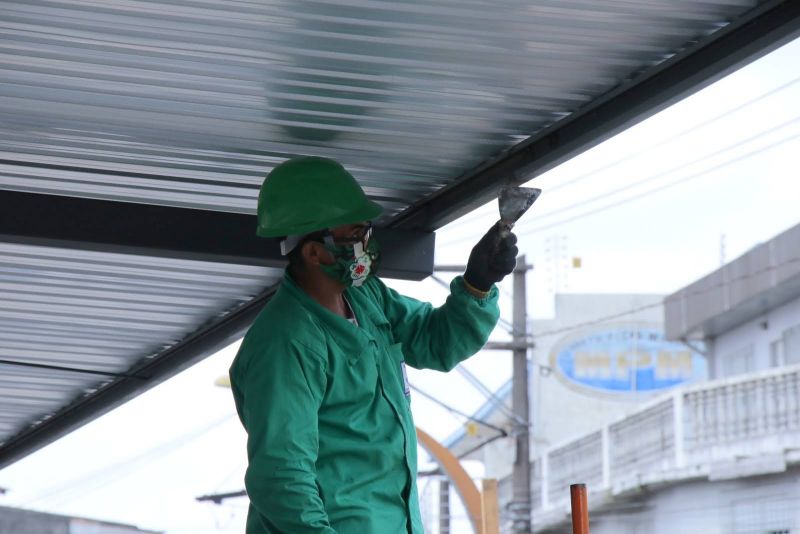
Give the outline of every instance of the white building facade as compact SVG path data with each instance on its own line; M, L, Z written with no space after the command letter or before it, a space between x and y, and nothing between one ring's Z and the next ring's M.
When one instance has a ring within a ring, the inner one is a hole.
M607 313L597 313L587 296L563 296L555 324L538 324L534 332L564 332L564 336L534 350L531 367L533 520L535 532L569 532L569 484L588 484L592 534L781 534L800 533L800 424L800 224L663 300L663 319L637 316L608 322L601 318L624 312L625 305L601 305ZM500 478L501 507L510 502L510 475L514 453L511 440L498 440L470 456L484 461L487 477ZM494 402L475 414L494 423L509 424ZM457 453L480 439L465 432L452 437L449 444ZM632 295L627 305L659 314L662 308L647 306L658 296L640 297L639 306L631 306ZM662 324L665 338L642 344L638 332L648 336ZM644 390L637 390L635 382L651 369L652 380ZM628 333L628 351L621 339L609 340L616 328ZM588 303L569 305L570 300L583 298ZM506 390L497 395L510 403ZM566 324L586 325L571 330Z

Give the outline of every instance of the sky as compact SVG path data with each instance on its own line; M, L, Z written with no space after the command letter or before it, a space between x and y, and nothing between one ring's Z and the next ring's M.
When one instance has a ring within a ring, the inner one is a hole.
M541 197L515 228L521 251L535 267L528 277L528 314L535 319L553 315L553 293L671 293L800 222L800 181L797 177L800 159L800 44L797 40L537 178L529 185L544 189ZM241 490L245 463L245 434L236 417L230 391L213 383L226 373L237 347L236 343L71 434L1 471L0 487L9 489L0 504L126 523L171 534L242 533L247 501L238 498L220 506L194 501L198 495ZM464 264L473 244L498 218L496 203L488 204L437 232L436 264ZM410 382L464 412L472 412L486 400L458 374L410 370ZM464 420L415 394L411 403L417 425L441 440L460 428ZM463 364L494 390L511 377L510 354L483 351ZM440 305L448 293L434 280L419 282L386 281L402 293ZM510 320L509 281L501 283L502 315ZM473 476L482 476L481 465L468 465ZM581 258L581 268L572 268L572 257ZM440 273L447 282L455 273ZM494 338L503 339L503 332L498 328Z

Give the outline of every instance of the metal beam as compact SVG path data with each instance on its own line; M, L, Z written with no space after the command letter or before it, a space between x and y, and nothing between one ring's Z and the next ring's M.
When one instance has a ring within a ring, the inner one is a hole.
M270 288L259 296L163 352L157 357L129 371L130 376L118 377L95 393L76 401L40 424L30 426L4 443L0 448L0 469L30 454L112 410L138 395L186 369L241 337L274 292L274 288Z
M505 184L520 185L660 111L728 74L800 36L800 3L795 0L775 0L764 3L715 33L629 81L579 110L510 149L495 159L487 162L469 172L449 186L440 190L401 213L390 222L390 227L433 231L494 199Z
M0 241L86 250L278 267L286 265L275 241L255 237L256 216L180 208L8 191L0 191ZM30 454L164 381L241 337L274 292L271 287L261 295L193 334L187 339L163 352L143 365L108 377L111 381L95 393L76 401L40 424L28 427L0 446L0 469ZM433 269L434 233L378 228L375 235L383 244L382 274L389 277L417 280L430 275Z
M286 263L275 240L259 238L255 235L256 217L251 215L173 207L0 190L0 241L86 250L264 266L282 268ZM432 274L435 238L434 233L383 228L376 228L375 234L382 247L381 275L390 278L421 280Z

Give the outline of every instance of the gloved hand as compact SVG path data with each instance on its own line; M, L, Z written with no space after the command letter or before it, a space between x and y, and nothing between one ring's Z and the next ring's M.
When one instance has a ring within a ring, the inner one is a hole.
M505 228L502 224L498 223L491 228L472 249L464 276L464 280L471 286L480 291L486 292L490 290L492 285L500 281L514 270L518 253L518 249L516 245L517 239L515 235Z

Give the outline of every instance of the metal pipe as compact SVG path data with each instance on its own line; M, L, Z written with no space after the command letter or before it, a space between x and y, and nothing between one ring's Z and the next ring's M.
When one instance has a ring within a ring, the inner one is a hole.
M585 484L584 483L570 485L572 520L572 530L573 534L589 534L589 525L588 506L587 489Z

